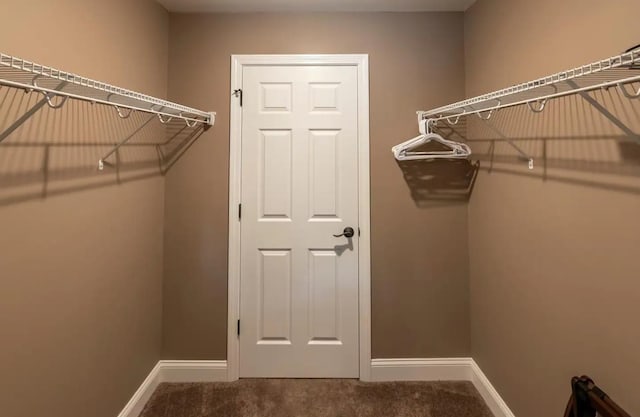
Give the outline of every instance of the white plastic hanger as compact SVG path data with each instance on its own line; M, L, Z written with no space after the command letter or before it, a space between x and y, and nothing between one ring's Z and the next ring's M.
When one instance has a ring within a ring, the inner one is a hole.
M419 125L420 135L393 147L392 151L396 159L400 161L413 160L450 159L467 159L471 154L471 149L466 144L448 140L438 134L431 131L429 120L420 120ZM413 150L431 141L437 142L450 149L445 151L420 151L414 152Z

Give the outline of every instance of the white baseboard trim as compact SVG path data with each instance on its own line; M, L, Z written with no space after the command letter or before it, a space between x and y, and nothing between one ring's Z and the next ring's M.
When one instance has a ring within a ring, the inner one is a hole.
M478 391L495 417L515 417L514 415L505 402L474 360L472 362L472 377L471 381Z
M118 416L119 417L138 417L146 404L160 383L166 382L173 383L196 382L223 382L227 381L227 360L214 360L212 361L159 361Z
M119 413L118 417L138 417L147 402L160 383L160 361L154 367L138 389L120 413Z
M419 358L407 359L372 359L371 364L371 381L427 381L450 380L471 380L471 364L473 360L470 358L459 358L423 359Z
M436 381L440 380L459 381L471 381L478 391L495 417L515 417L509 408L477 364L472 358L457 358L427 359L416 358L412 359L373 359L371 363L371 381Z
M170 361L164 360L159 362L160 368L160 376L161 382L181 383L184 382L223 382L227 381L227 360L193 361Z
M475 361L471 358L460 358L426 359L415 358L413 359L372 359L371 364L371 381L427 381L448 380L471 381L478 391L495 417L515 417L509 408ZM224 359L212 361L159 361L118 416L119 417L138 417L147 402L160 383L165 382L179 383L184 382L223 382L228 381L227 363Z

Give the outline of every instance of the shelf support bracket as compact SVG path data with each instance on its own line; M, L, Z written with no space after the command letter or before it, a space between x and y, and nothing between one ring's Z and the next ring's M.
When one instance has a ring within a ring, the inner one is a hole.
M119 143L115 145L113 149L103 156L98 162L98 170L103 171L106 164L108 164L107 159L113 154L119 150L119 148L126 144L128 142L147 125L156 117L152 115L147 121L140 126L133 132L123 140Z
M523 150L511 140L507 140L507 143L512 147L520 154L522 158L527 160L528 162L528 169L533 171L534 167L534 159Z
M503 133L490 122L484 123L488 127L508 144L517 151L521 158L527 161L529 170L534 170L534 158L527 153L521 148L512 140L507 138ZM492 150L495 151L495 144L492 140Z
M49 95L44 95L46 96L39 101L12 124L0 134L0 142L4 141L7 137L23 124L24 122L30 118L39 110L44 106L48 104L49 100ZM60 82L53 90L59 91L66 86L67 82Z
M614 115L603 105L586 92L584 91L579 91L578 94L586 101L592 106L605 116L609 121L615 125L626 135L634 141L640 145L640 135L633 131ZM566 83L573 88L577 89L579 86L572 80L567 80Z

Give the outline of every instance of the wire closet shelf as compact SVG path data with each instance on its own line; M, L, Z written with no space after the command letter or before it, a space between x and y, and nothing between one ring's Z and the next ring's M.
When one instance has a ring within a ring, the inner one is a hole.
M417 111L420 120L428 120L433 124L444 120L453 125L457 124L461 116L476 115L484 120L489 120L495 111L505 108L527 104L532 112L539 113L544 110L548 100L565 96L614 87L618 88L629 99L640 98L640 89L630 85L635 82L640 82L640 48L636 48L628 52L603 60L493 92L427 111Z
M72 73L66 72L8 55L0 53L0 85L23 89L27 92L37 91L43 94L51 108L60 108L68 98L106 105L113 106L121 118L126 119L135 111L156 114L162 123L167 123L173 119L182 119L190 128L200 124L213 125L215 121L215 113L202 111L175 103L94 80Z

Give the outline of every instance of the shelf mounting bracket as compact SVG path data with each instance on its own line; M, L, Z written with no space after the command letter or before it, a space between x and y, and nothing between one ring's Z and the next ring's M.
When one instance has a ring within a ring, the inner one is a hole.
M140 126L133 132L123 140L115 145L112 150L111 150L101 158L98 162L98 170L103 171L106 165L110 165L106 160L112 155L121 147L127 143L138 133L156 117L153 115L147 119L147 121Z

